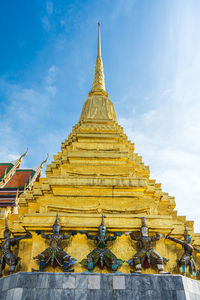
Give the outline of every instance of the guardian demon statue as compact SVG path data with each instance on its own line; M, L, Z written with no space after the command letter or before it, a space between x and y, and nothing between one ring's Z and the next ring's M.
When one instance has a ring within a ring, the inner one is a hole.
M148 233L148 228L146 224L144 216L142 219L141 236L134 236L132 232L130 235L131 239L138 242L138 245L140 249L128 262L129 265L133 267L134 266L136 270L136 272L141 272L142 268L149 268L151 264L153 267L157 267L158 271L161 273L165 272L164 271L164 265L167 261L166 259L161 257L153 248L153 242L157 242L160 238L165 237L161 234L157 234L156 236L149 236Z
M184 239L186 240L182 241L178 239L174 238L173 238L168 235L166 238L167 239L171 240L179 244L181 244L184 250L184 253L179 261L178 259L177 262L181 269L181 273L184 275L186 275L186 268L189 267L189 271L192 276L195 277L196 277L196 268L194 260L193 255L192 256L194 250L200 253L200 250L197 248L191 245L191 242L192 238L188 233L187 227L185 225Z
M114 236L106 235L106 227L104 224L104 215L102 215L102 222L100 226L99 227L99 234L97 235L92 235L87 232L83 231L79 232L81 233L85 233L88 239L95 240L97 244L97 248L95 248L92 252L88 254L87 258L82 260L81 263L82 265L87 267L89 272L93 272L94 267L98 264L101 269L103 269L105 265L114 272L116 272L118 268L118 267L122 265L124 261L120 259L116 259L118 258L106 247L107 242L116 240L117 236L121 236L121 233L117 232L114 233Z
M57 214L56 219L56 220L53 226L53 234L46 234L45 235L43 231L36 231L36 233L41 235L41 237L45 239L50 241L50 247L45 250L40 254L33 258L39 262L39 271L44 271L45 266L49 264L54 268L58 266L62 267L64 272L68 272L73 271L69 269L74 265L76 259L71 257L63 250L62 245L61 245L63 240L69 239L71 235L75 235L76 233L77 232L72 232L66 235L62 234L60 234L60 227L58 218Z
M1 278L4 268L5 270L6 264L9 266L9 273L12 274L15 270L15 268L17 264L21 258L19 257L16 258L11 250L11 246L13 246L17 244L17 242L23 239L32 237L31 236L31 233L28 232L24 235L11 238L11 235L12 233L8 227L7 220L6 218L5 221L4 240L0 246L1 250L0 263L0 276Z

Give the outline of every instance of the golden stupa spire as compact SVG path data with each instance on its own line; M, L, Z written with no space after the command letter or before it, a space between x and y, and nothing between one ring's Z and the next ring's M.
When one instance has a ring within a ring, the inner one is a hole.
M117 122L117 121L114 108L112 103L109 99L109 96L105 89L104 73L103 69L103 65L101 55L101 46L100 27L100 23L98 23L98 35L97 56L95 68L94 77L92 88L93 89L89 92L89 96L85 103L84 103L80 118L80 121L95 120L93 121L100 120L112 120L113 122Z
M98 22L98 39L97 56L95 68L94 77L91 93L90 91L89 95L98 94L100 94L107 95L107 94L105 90L104 72L103 68L103 64L101 54L101 44L100 27L100 22Z
M101 57L101 43L100 28L100 22L98 22L98 49L97 56L100 57Z

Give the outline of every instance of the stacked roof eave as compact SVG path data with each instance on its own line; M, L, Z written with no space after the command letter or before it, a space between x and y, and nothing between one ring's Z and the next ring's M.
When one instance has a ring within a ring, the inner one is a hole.
M0 208L11 207L15 207L18 201L18 198L23 194L25 190L32 188L34 182L39 180L41 174L41 170L43 166L46 162L48 158L39 165L38 167L30 169L24 168L20 170L20 165L23 157L26 155L27 152L14 162L0 163Z

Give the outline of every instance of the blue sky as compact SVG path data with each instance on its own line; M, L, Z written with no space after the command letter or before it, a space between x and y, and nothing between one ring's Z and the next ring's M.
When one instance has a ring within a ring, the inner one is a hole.
M29 147L29 152L23 163L24 167L38 166L49 152L51 161L60 148L61 142L66 139L73 125L78 122L82 107L91 88L97 49L97 22L101 20L102 52L106 84L106 88L115 107L119 123L123 126L129 138L136 145L136 152L143 156L144 163L150 166L151 177L162 183L163 190L176 197L177 209L180 215L187 215L187 219L195 219L195 229L200 231L199 211L200 191L200 88L200 17L200 0L155 0L75 1L6 0L0 4L0 132L1 136L0 161L9 161L15 159Z

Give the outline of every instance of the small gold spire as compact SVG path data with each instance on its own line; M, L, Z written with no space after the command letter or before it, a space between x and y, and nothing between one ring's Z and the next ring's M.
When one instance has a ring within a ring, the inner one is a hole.
M95 68L94 77L91 93L90 91L89 95L98 94L104 95L108 95L105 90L104 72L103 68L103 64L101 54L101 44L100 27L100 22L98 22L98 39L97 56Z
M100 57L101 57L101 44L100 29L100 22L98 22L98 51L97 56Z

